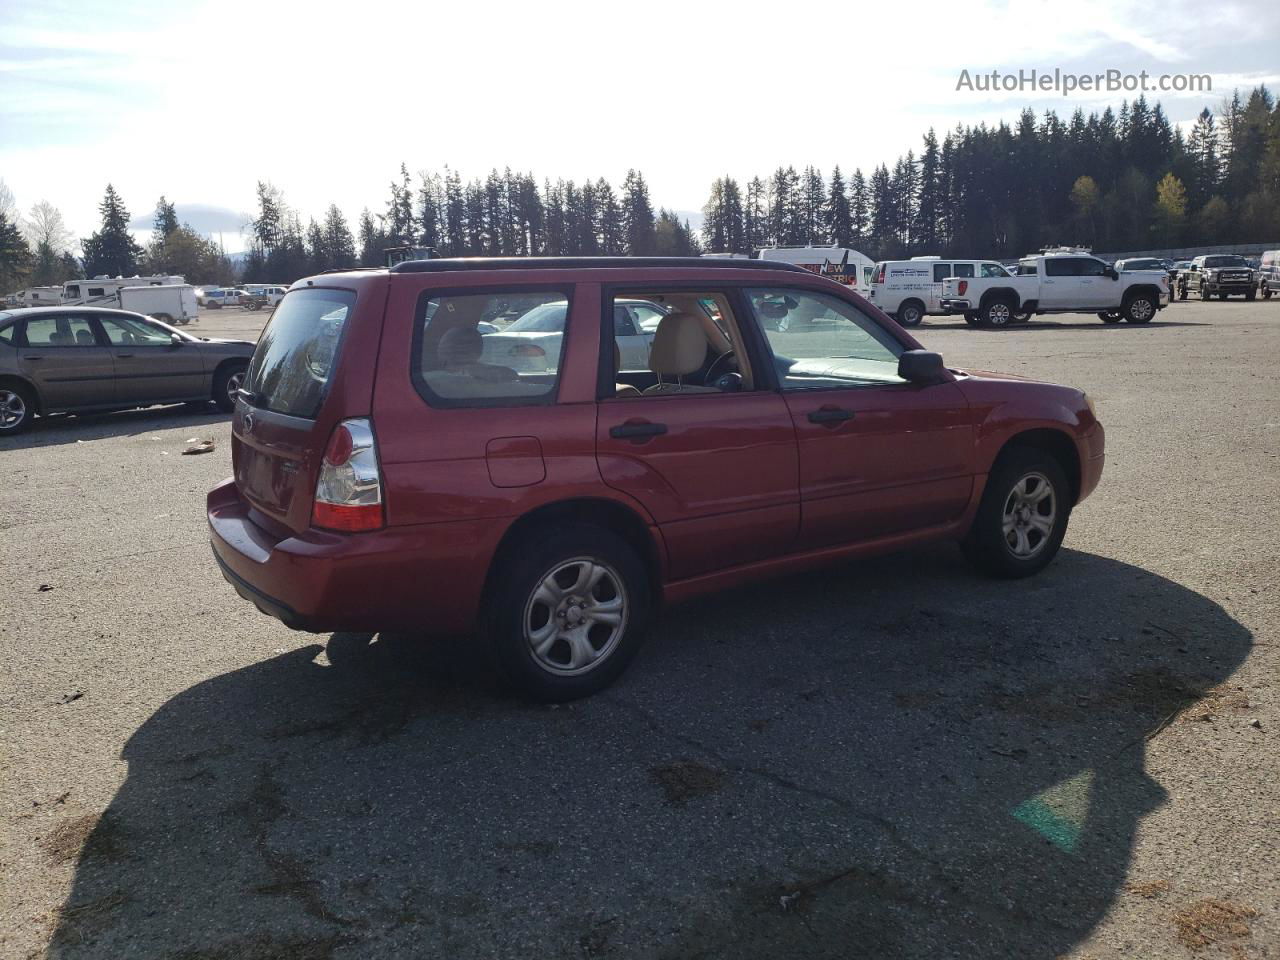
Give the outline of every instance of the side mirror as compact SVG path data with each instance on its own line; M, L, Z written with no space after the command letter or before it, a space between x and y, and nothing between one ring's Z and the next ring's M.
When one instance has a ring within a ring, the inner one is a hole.
M948 373L940 353L922 350L909 350L900 355L898 367L898 376L908 382L922 385L942 382L948 379Z
M1107 267L1105 275L1114 280L1118 280L1119 276L1119 272L1113 267Z
M177 333L172 333L170 338L170 342L172 347L178 347L182 345L184 341Z

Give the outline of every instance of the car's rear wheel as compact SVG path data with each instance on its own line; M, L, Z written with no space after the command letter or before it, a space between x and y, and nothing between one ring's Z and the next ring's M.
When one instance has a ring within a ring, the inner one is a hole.
M921 302L914 300L909 300L900 305L896 315L897 322L904 327L912 327L917 326L922 322L924 315L924 306Z
M1272 298L1272 291L1269 286L1263 285L1260 290L1262 296L1264 300Z
M526 696L543 701L565 701L589 695L607 687L622 673L642 642L650 605L650 587L643 563L625 541L607 529L586 524L568 523L537 528L506 549L490 577L483 631L490 656L503 679Z
M13 383L2 383L0 387L0 436L17 434L29 428L35 414L35 400L30 390L21 384Z
M1245 299L1249 301L1255 300L1256 295L1256 291L1251 287L1245 294Z
M993 300L982 307L979 315L983 326L1006 327L1013 320L1014 308L1007 300Z
M243 384L248 363L225 364L214 377L212 397L215 404L224 412L233 412L239 389Z
M996 577L1015 578L1029 576L1044 568L1058 552L1067 527L1071 506L1069 485L1061 465L1051 454L1034 447L1011 447L1001 454L989 476L982 500L971 528L961 545L968 559L983 572Z

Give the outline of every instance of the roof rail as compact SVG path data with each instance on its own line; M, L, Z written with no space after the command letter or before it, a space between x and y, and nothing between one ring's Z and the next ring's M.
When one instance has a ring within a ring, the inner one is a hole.
M683 257L606 257L548 257L438 258L423 260L402 261L388 268L393 273L417 273L494 270L589 269L621 269L668 268L754 270L765 270L813 274L802 266L778 261Z

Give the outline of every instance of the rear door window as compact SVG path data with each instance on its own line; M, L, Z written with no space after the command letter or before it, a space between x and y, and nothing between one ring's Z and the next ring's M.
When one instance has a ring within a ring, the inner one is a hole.
M59 315L33 318L27 319L25 327L25 344L31 347L97 347L97 340L90 322L86 317L78 316Z
M519 293L423 294L418 307L411 361L411 376L420 395L432 406L457 407L511 406L554 402L564 346L566 323L572 305L568 291L559 289ZM523 312L502 328L493 321L509 316L513 310Z
M975 274L974 271L974 265L971 263L955 263L951 275L952 277L963 278L973 278Z
M948 263L946 264L939 263L933 265L933 282L941 282L952 275L952 265Z
M283 298L272 315L259 341L244 384L253 405L281 414L310 419L316 416L326 394L337 358L343 331L355 300L355 292L335 289L311 288L296 291Z

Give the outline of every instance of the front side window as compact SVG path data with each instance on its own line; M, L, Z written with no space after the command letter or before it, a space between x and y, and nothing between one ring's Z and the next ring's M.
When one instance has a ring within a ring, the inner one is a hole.
M78 285L73 284L67 286L65 289L65 296L69 299L76 299L80 297L80 289Z
M61 315L27 319L25 329L25 343L31 347L92 347L98 345L90 322L85 317Z
M906 382L897 374L899 356L905 349L901 343L852 304L826 294L784 289L755 289L747 291L750 304L770 346L781 387L785 390L822 389L899 384Z
M1091 258L1081 258L1078 262L1079 276L1097 277L1104 276L1108 268L1107 264L1099 260Z
M564 290L527 293L422 295L416 319L411 374L421 396L435 406L502 406L552 402L557 388L570 300ZM508 315L513 307L524 312L502 328L493 321Z
M1006 278L1010 275L1001 265L993 263L984 263L982 266L982 278Z
M169 347L172 343L172 336L169 332L132 318L115 316L100 316L99 320L112 346Z

